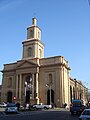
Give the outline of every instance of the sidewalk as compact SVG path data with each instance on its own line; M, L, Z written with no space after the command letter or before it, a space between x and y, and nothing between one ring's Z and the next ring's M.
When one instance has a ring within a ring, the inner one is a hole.
M5 108L0 108L0 112L4 112L5 110Z
M53 108L53 110L58 110L65 111L69 111L69 109L63 108Z

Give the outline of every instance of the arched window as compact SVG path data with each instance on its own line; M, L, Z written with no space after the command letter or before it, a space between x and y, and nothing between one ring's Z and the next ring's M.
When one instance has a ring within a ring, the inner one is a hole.
M76 99L75 96L75 88L73 86L73 98Z
M40 33L38 31L38 38L40 38Z
M51 85L53 81L52 80L52 74L49 74L49 84Z
M72 104L72 87L70 85L70 101Z
M30 37L33 38L33 30L34 29L30 30Z
M10 88L12 87L12 79L13 78L9 77L7 83L7 87Z
M39 49L39 56L41 59L41 49Z
M30 57L32 56L32 48L30 46L27 50L27 56Z

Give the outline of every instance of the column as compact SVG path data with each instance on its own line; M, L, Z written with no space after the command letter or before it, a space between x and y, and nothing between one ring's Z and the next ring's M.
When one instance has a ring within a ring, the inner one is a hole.
M62 107L63 101L63 85L62 72L62 67L61 65L60 72L60 107Z
M69 76L70 73L68 69L67 71L68 83L68 105L70 105L70 74Z
M32 75L32 98L34 98L34 72Z
M60 106L61 108L62 96L62 79L61 70L61 66L60 69Z
M18 98L18 75L16 75L16 98Z
M37 104L39 104L38 91L38 73L36 73L36 94Z
M65 83L65 81L67 86L67 83L65 75L65 70L64 69L66 68L62 67L62 100L64 104L66 101L66 92Z
M22 75L20 73L20 77L19 88L19 99L21 99L21 95L22 89L21 91L22 81Z

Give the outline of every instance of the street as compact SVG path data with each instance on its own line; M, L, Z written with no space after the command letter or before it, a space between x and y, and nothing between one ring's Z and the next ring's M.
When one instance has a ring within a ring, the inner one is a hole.
M62 110L64 111L60 110L48 110L46 111L42 110L40 111L31 111L21 112L18 114L11 114L7 115L3 113L4 114L0 114L0 120L78 120L79 115L78 117L77 115L71 116L71 115L69 111L66 111Z

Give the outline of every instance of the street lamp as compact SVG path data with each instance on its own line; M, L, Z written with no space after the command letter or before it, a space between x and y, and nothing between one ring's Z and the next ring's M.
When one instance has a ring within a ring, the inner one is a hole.
M30 99L31 95L30 97L31 91L31 90L33 87L33 85L32 84L25 81L25 103L26 109L29 109ZM28 88L29 94L29 99L27 103L27 96L26 92ZM30 82L31 82L31 81L30 80ZM29 104L28 105L28 103L29 103Z
M25 94L25 106L28 105L30 105L30 94L32 90L31 91L32 85L32 74L29 75L28 76L27 74L26 79L24 83L25 87L25 92L24 90Z
M25 80L25 105L26 103L26 92L27 82Z

